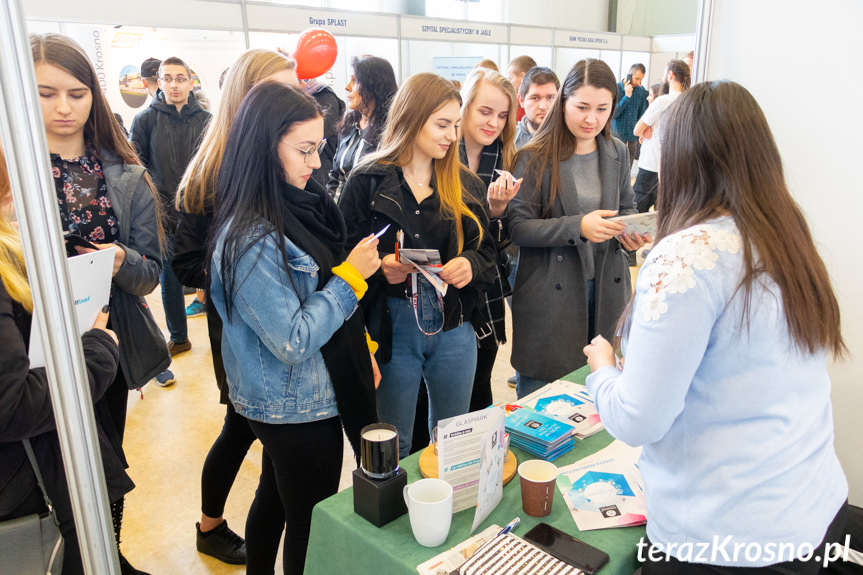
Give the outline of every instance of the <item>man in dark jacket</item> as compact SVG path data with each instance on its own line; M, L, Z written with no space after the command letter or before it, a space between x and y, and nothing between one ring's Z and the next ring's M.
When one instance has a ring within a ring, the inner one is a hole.
M173 233L176 227L177 214L174 202L178 187L185 169L197 150L210 117L209 113L201 107L193 92L192 74L188 66L180 58L172 57L162 61L159 70L159 88L149 107L138 114L133 121L130 131L130 138L143 164L148 170L161 195L165 217L164 222L171 252L173 248ZM169 252L163 264L161 278L163 304L170 336L169 349L172 355L188 350L192 347L188 337L183 288L172 269L173 254ZM173 377L157 377L157 382L162 385L174 383Z
M314 171L312 176L326 188L329 178L329 173L332 168L333 159L337 150L339 141L337 126L343 117L346 110L346 104L338 97L333 89L314 80L308 80L303 87L305 92L314 98L324 111L324 136L328 142L320 154L321 167Z

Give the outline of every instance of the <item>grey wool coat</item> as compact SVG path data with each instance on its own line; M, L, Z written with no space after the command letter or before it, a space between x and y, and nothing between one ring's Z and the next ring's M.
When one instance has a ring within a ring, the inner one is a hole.
M551 171L547 168L540 183L525 175L530 156L520 158L514 172L515 177L526 176L518 194L508 205L507 216L511 239L520 249L520 258L512 299L513 327L512 366L526 376L551 382L587 364L582 348L589 343L588 324L588 288L583 267L584 258L590 253L586 248L587 240L581 236L581 219L587 213L580 209L578 192L571 174L561 171L561 187L549 218L541 217L549 202ZM592 244L595 263L595 330L611 341L619 317L632 294L627 255L617 239ZM616 139L608 139L601 135L596 138L599 155L601 191L600 209L619 210L619 216L636 213L626 145Z

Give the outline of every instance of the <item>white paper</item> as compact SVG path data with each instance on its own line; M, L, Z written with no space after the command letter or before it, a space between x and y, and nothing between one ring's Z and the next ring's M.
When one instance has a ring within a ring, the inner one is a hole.
M399 263L408 263L414 266L442 296L446 295L449 286L437 276L442 270L443 265L438 250L434 249L403 249L399 248Z
M504 411L498 407L490 408L443 420L438 423L438 476L449 483L453 488L453 512L457 512L477 505L482 468L482 447L484 438L497 434L497 445L503 441ZM499 467L490 466L489 470L499 474L498 481L502 482L503 465L502 460ZM483 506L485 511L491 503L491 499L486 499Z
M658 221L657 223L658 212L648 212L623 216L619 216L608 218L609 221L623 223L626 227L622 233L630 234L634 233L647 234L656 237Z
M644 487L637 464L641 449L632 447L616 439L608 447L570 465L559 468L557 485L580 531L644 524L646 520L646 505Z
M116 247L106 249L67 258L67 262L77 320L79 336L91 329L101 309L109 303L113 267ZM34 307L29 348L30 368L44 367L46 363L38 319L40 312L39 307Z
M417 570L420 575L439 575L443 573L450 573L456 570L466 561L481 547L493 539L502 528L493 524L480 533L471 537L442 553L417 566Z
M475 516L470 533L473 533L495 508L502 499L503 479L503 469L508 449L504 442L505 428L505 414L501 408L493 408L489 410L497 413L496 419L493 419L489 430L482 436L481 443L480 470Z

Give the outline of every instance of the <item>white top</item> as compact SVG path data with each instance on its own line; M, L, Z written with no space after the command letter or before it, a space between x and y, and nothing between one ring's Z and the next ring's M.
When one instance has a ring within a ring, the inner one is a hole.
M640 154L638 161L638 167L652 172L658 172L659 170L661 139L664 114L667 109L681 94L681 92L673 92L656 98L650 105L647 110L640 119L640 121L653 128L653 133L651 138L645 138L643 141Z

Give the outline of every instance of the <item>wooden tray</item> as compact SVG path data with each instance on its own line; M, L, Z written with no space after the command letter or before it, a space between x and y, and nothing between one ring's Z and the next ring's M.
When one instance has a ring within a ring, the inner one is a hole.
M419 460L419 465L421 473L425 478L438 478L438 458L434 451L434 446L430 445L422 451ZM511 481L516 474L518 463L515 455L510 449L504 462L503 475L503 484L505 485Z

